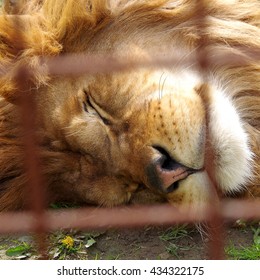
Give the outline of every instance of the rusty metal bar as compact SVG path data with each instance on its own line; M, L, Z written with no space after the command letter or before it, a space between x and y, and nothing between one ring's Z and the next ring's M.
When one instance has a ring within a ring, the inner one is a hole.
M192 209L177 208L166 204L165 205L149 206L134 206L110 208L97 208L89 207L76 209L54 210L49 210L44 213L44 217L47 231L72 228L85 229L117 228L134 227L141 227L149 225L172 225L180 223L192 223L209 221L213 214L206 211L207 207L199 208L195 211ZM260 219L260 200L253 201L243 200L227 200L220 203L219 207L220 211L220 216L227 222L232 222L238 219L253 220ZM1 213L0 218L0 225L1 223L0 233L12 233L21 232L19 233L33 232L35 228L35 221L37 218L32 212L26 211L21 212L11 212Z
M82 54L67 54L55 57L38 57L39 62L38 71L44 75L55 75L76 77L85 74L107 73L131 70L131 69L160 67L171 68L174 64L181 69L185 69L191 65L196 65L198 61L198 54L203 58L203 52L199 49L196 54L193 53L180 55L180 53L176 54L170 54L166 57L159 54L151 53L152 54L146 53L149 58L143 59L136 57L128 58L122 57L120 58L115 55L101 55L81 53ZM219 66L231 65L234 66L244 66L251 62L260 60L260 49L252 49L237 47L237 53L226 50L219 53L214 53L214 55L208 55L208 68ZM8 66L0 66L0 77L5 75L12 67L12 65L15 65L15 61Z
M205 163L205 168L210 179L210 182L208 187L210 191L210 201L208 210L210 214L210 218L208 221L208 226L207 228L209 236L209 255L210 259L224 259L224 249L223 234L224 230L223 225L223 218L220 214L220 210L219 206L220 202L217 192L217 184L215 180L213 167L211 162L214 162L214 152L209 139L209 133L207 130L206 145L206 152L204 161ZM206 13L207 6L207 2L204 0L196 0L196 12L197 32L199 37L197 46L197 65L204 82L207 84L208 82L208 78L207 76L210 69L210 63L209 59L210 55L210 47L211 43L207 34L208 34L206 29L207 23L207 11ZM208 111L207 96L201 96L204 103L206 111L206 124L210 123L209 122Z
M42 177L36 135L35 136L36 127L35 120L37 113L37 107L34 98L33 93L30 89L30 84L29 80L30 74L26 67L21 67L17 74L16 79L19 89L18 93L20 104L21 122L23 130L22 141L24 145L24 152L25 168L27 173L28 185L28 192L29 196L28 207L32 209L35 217L34 228L35 236L41 256L45 259L47 258L47 248L44 234L46 227L44 216L44 209L46 205L45 200L45 190Z
M69 54L53 58L42 58L41 61L42 72L49 75L70 76L74 77L85 74L90 74L118 72L141 68L148 68L161 67L172 68L173 64L180 68L186 69L192 65L196 65L198 61L198 53L201 58L200 64L203 65L205 57L203 52L200 48L197 53L183 54L178 53L178 55L171 54L166 57L159 54L146 54L150 58L142 59L135 57L129 58L106 55L84 54L76 54L78 55ZM241 66L246 65L250 62L260 60L260 49L251 52L239 48L237 53L228 51L224 51L220 53L215 53L214 56L208 56L207 64L209 69L215 66L233 65L231 66Z
M42 178L36 131L37 106L34 97L33 85L31 82L32 73L30 71L29 67L25 65L21 65L17 70L15 78L17 89L16 94L18 98L21 120L21 126L22 130L21 141L24 146L24 158L25 170L27 174L27 184L29 199L26 203L28 203L27 207L32 210L32 212L35 217L33 228L33 232L35 233L35 238L39 253L43 259L47 259L47 245L45 241L46 237L45 232L46 232L46 228L44 216L44 210L46 205L45 200L45 190ZM24 39L20 31L22 27L18 20L14 20L16 29L15 30L16 41L20 43L20 49L24 50Z

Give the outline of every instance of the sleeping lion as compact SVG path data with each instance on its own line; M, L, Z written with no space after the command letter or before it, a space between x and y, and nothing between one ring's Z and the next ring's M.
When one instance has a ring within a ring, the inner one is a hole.
M174 205L199 204L210 200L212 184L216 185L218 197L241 194L247 197L260 196L260 61L251 55L260 53L260 2L256 0L224 0L204 1L206 14L205 20L198 20L195 0L79 0L46 0L41 1L28 1L20 6L6 2L0 17L0 159L0 210L4 211L25 208L28 200L27 178L24 163L23 131L21 127L20 98L21 90L16 80L20 65L26 65L30 70L31 93L37 105L37 115L32 115L36 123L36 131L42 170L48 192L49 202L61 201L78 202L107 206L114 206L138 200L138 196L168 201ZM99 56L113 56L125 60L132 58L150 60L156 55L162 57L179 56L179 61L170 66L134 68L122 72L92 73L71 76L53 75L39 69L44 69L42 57L65 56L69 54L83 54ZM202 74L194 61L183 65L189 56L196 54L202 36L206 36L209 44L206 48L208 57L212 62L211 67ZM227 53L243 60L242 64L235 60L228 63L221 63L217 58Z

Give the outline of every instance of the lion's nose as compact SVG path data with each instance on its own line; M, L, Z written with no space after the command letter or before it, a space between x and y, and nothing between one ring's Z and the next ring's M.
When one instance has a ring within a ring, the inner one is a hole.
M167 151L163 148L159 146L153 146L153 150L154 148L159 156L155 162L148 166L147 170L148 182L151 187L155 188L161 192L165 193L169 193L173 191L178 188L178 181L184 179L193 173L197 171L193 169L189 168L174 160Z

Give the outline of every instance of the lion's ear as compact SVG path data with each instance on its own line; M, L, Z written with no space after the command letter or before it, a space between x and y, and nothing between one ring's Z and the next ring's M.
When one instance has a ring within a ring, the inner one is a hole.
M111 13L107 5L107 0L77 0L79 1L71 0L60 0L62 1L45 0L42 9L46 22L47 30L51 31L55 35L58 42L62 44L65 51L84 51L84 45L90 39L98 27L99 30L110 18ZM82 40L83 36L84 33L84 40Z

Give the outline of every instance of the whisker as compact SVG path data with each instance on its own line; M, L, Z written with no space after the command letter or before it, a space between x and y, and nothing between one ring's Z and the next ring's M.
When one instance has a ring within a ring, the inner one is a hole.
M168 76L166 76L163 82L161 90L161 99L163 95L163 91L167 77Z
M163 75L164 77L165 72L164 71L160 77L159 82L159 99L160 101L162 97L161 88L161 82Z

